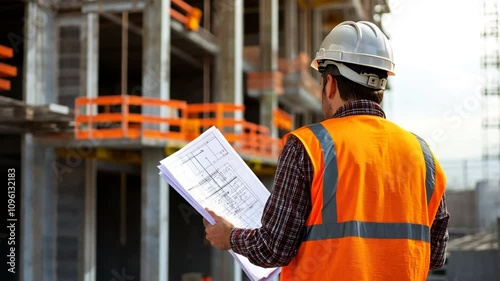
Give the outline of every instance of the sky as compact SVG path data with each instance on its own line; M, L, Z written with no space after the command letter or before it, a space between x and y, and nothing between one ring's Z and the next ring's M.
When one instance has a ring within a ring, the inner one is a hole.
M479 8L477 0L390 0L391 14L383 18L383 27L392 41L395 63L396 76L389 78L391 90L386 92L384 106L389 119L426 139L438 159L443 160L456 160L481 157L481 106L480 69L479 65L480 55L480 35Z
M480 59L481 31L480 0L388 0L392 12L383 18L383 28L391 40L394 54L396 76L389 78L391 89L385 92L384 107L388 119L424 138L429 144L447 175L448 187L454 189L473 188L477 182L485 177L500 178L500 161L490 161L486 167L481 159L483 141L482 143L481 111L482 103Z

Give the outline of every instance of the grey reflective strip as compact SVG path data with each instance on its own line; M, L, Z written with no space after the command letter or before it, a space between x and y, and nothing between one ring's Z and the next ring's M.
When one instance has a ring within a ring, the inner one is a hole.
M308 226L306 228L304 241L339 238L352 236L365 238L406 239L430 242L430 232L429 227L425 225L406 223L384 223L372 222L350 221L337 223L337 212L336 195L338 180L338 168L334 142L327 130L321 123L308 126L318 140L322 148L324 163L323 186L323 201L322 218L323 224ZM426 184L428 202L434 188L434 177L435 175L434 162L427 145L422 146L426 160ZM428 161L433 166L427 165ZM432 167L432 169L427 168Z
M385 239L406 239L430 242L430 231L428 226L416 224L404 223L382 223L353 221L347 221L349 222L314 225L306 227L305 241L330 239L346 237L378 238Z
M334 142L325 127L321 123L317 123L308 126L314 134L320 143L322 148L324 162L323 195L323 201L322 218L324 223L336 223L337 221L336 193L338 177L338 171L336 154L334 144Z
M427 203L429 204L433 194L435 187L435 175L436 173L435 168L435 164L434 159L430 150L427 144L423 139L418 136L415 135L417 138L419 142L424 156L426 167L425 185L426 189Z

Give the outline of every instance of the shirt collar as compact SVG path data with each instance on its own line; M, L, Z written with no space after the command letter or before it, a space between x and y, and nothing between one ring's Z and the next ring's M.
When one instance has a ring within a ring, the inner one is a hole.
M353 100L355 101L350 101L346 103L340 107L338 109L333 116L333 118L338 118L355 115L372 115L381 117L386 119L386 116L382 108L378 103L368 100Z

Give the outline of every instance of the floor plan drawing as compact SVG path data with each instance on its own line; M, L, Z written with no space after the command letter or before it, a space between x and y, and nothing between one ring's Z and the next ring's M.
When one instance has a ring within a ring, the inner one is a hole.
M203 207L207 207L218 213L222 213L235 225L242 227L260 227L260 218L269 193L247 166L222 137L218 131L208 131L181 150L169 157L167 161L163 162L185 191ZM182 175L181 177L175 175Z
M261 226L261 219L265 204L270 193L227 141L217 128L212 127L180 150L159 162L160 176L167 181L172 187L206 219L211 223L216 223L204 208L209 208L232 223L235 227L244 228L257 228ZM231 251L229 251L252 280L271 280L280 272L280 268L264 268L251 264L248 259Z

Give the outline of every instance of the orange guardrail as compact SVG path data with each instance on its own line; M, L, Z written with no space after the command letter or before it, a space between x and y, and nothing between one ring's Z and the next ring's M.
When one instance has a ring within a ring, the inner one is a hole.
M16 77L17 75L17 67L9 65L4 63L0 63L0 91L7 91L11 90L11 83L9 80L3 79L1 78L10 77ZM12 58L14 53L12 48L10 48L0 45L0 59L5 59Z
M245 108L244 105L240 105L225 103L214 103L210 104L189 104L186 109L186 116L187 118L185 122L188 128L184 130L187 140L191 140L198 136L203 131L212 126L216 126L225 136L229 142L234 142L238 137L234 131L235 126L243 124L243 120L236 119L236 114L244 115L243 114Z
M198 104L188 104L184 101L172 100L164 100L134 96L124 95L122 96L102 96L95 98L78 97L75 102L75 139L135 139L143 137L147 138L169 140L191 141L213 125L217 127L238 152L257 156L276 157L281 149L280 139L271 138L269 128L235 118L243 115L245 106L226 103ZM160 117L158 107L165 107L175 116L169 117ZM158 114L154 115L145 113L148 107L156 107ZM164 124L163 128L160 124Z
M291 115L284 111L278 108L273 111L273 121L274 123L277 128L285 130L290 131L293 129L293 120Z
M185 2L181 0L171 0L172 6L170 12L171 17L175 19L184 24L187 29L194 31L198 30L200 20L203 12L199 9L191 6ZM174 5L179 8L182 12L172 9Z
M215 103L213 104L188 104L186 111L186 126L183 131L185 132L186 140L189 141L195 138L202 132L212 126L216 126L223 134L228 141L238 152L253 155L269 157L276 157L280 149L281 144L280 140L271 138L269 128L240 119L235 118L236 114L243 115L245 109L244 105L239 105L223 103Z
M13 56L13 49L11 48L6 47L2 45L0 45L0 59L12 58Z
M7 80L3 79L0 79L0 91L7 91L11 90L11 82Z
M111 139L124 138L135 139L140 137L144 137L156 139L169 139L184 140L184 135L181 130L184 120L184 111L186 107L186 101L169 100L165 101L159 99L125 95L118 96L102 96L95 98L78 97L75 101L75 135L76 139ZM173 117L161 117L153 115L143 114L149 108L155 108L158 112L162 106L172 113ZM130 106L140 107L140 110L131 110L141 112L130 112ZM111 107L120 107L114 112L109 112ZM81 111L82 106L86 106L86 113ZM162 129L160 125L168 126L167 130ZM93 107L97 107L97 112L93 112Z
M283 94L284 90L283 85L283 74L279 71L272 72L249 72L247 78L247 89L250 95L258 95L262 91L272 91L277 94Z
M235 147L236 150L242 153L251 154L267 157L276 157L281 149L281 140L276 138L271 138L269 128L264 126L253 123L248 122L244 122L243 128L243 132L239 140L240 145Z
M0 63L0 77L13 77L17 76L17 68L13 66L8 65L4 63Z

